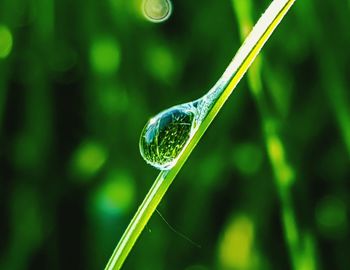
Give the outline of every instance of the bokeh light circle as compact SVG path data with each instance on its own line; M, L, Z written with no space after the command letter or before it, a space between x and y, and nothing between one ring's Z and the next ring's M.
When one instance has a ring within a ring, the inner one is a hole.
M0 59L3 58L3 59L7 57L10 53L12 49L13 41L12 35L9 29L4 25L0 25Z
M172 12L172 4L170 0L144 0L143 3L143 13L144 15L149 21L157 23L163 22L169 18Z

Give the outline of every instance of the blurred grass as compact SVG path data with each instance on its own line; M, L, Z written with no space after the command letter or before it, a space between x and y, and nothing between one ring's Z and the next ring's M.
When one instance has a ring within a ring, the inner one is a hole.
M254 97L261 116L262 126L267 152L274 174L276 187L280 198L281 215L286 243L289 250L291 262L293 269L315 269L315 264L314 251L312 250L309 252L303 247L301 234L299 230L295 216L293 204L291 200L291 194L290 187L294 184L295 178L295 174L294 170L290 164L288 164L285 148L276 128L279 124L278 116L268 107L266 91L263 90L262 68L263 66L262 53L248 72L248 85ZM245 1L243 5L239 0L233 0L232 3L237 15L241 38L243 41L249 31L253 26L252 17L252 5L251 1ZM282 93L284 87L278 86ZM267 82L266 87L271 88ZM305 266L305 260L307 260L307 266Z
M138 152L138 137L148 117L167 107L199 97L216 81L240 44L242 18L232 8L230 1L173 1L174 10L170 19L162 24L152 24L143 19L139 7L140 1L31 1L5 0L0 2L0 221L0 269L102 269L135 210L158 173L144 163ZM348 29L349 3L339 0L332 2L299 1L266 47L259 66L253 70L248 83L241 84L206 135L159 209L170 224L202 246L200 250L172 232L155 214L125 265L124 269L292 269L288 253L289 246L285 227L296 227L299 269L348 269L350 265L349 251L349 207L350 143L349 52L350 37ZM251 1L250 20L255 21L270 1ZM226 250L237 250L237 245L246 247L241 254L227 255ZM281 189L277 177L292 180ZM285 169L276 171L270 157L277 157L276 166ZM280 199L284 196L288 197L287 203ZM256 102L262 96L264 102Z

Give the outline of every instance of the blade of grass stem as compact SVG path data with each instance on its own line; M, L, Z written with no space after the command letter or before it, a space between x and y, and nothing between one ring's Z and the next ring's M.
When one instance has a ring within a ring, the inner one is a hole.
M226 82L223 86L224 90L200 125L196 132L190 140L186 147L182 152L175 166L171 169L167 171L161 171L129 225L114 251L105 269L108 270L115 270L120 269L139 236L172 182L196 145L217 114L259 53L261 49L290 8L296 0L274 0L260 19L235 56L223 75Z

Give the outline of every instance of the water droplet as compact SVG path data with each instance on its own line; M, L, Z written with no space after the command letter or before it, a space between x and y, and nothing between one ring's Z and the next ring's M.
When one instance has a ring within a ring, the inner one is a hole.
M142 131L140 139L140 151L142 156L146 161L146 162L159 169L163 170L170 169L176 162L179 155L195 131L198 125L198 116L197 109L194 105L197 103L187 103L185 104L175 106L168 109L151 118Z
M212 107L215 102L219 97L224 88L222 79L220 79L214 87L209 92L199 99L191 102L175 106L161 112L148 121L141 134L139 146L141 154L147 163L161 170L167 170L172 168L176 163L179 156L197 129Z
M144 0L143 5L143 12L145 17L149 20L153 22L162 22L168 19L171 14L172 10L172 5L170 1L171 0Z
M192 102L174 106L156 115L148 121L141 134L139 146L141 154L147 163L161 170L169 170L175 165L181 153L196 131L203 120L208 114L216 100L220 97L225 88L224 86L228 83L229 78L224 74L218 81L211 90L202 97Z

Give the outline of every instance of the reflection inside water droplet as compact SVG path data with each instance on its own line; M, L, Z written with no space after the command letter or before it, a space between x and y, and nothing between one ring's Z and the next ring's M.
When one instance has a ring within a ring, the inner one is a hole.
M191 103L175 106L164 111L149 120L142 132L140 139L140 151L142 156L146 161L146 162L155 167L162 170L170 169L176 162L179 155L197 127L197 109Z
M159 113L148 121L141 134L139 145L141 154L145 161L151 165L161 170L167 170L172 168L176 163L181 153L188 143L211 108L214 101L218 98L221 91L221 82L219 81L205 96L192 102L175 106Z
M145 17L149 20L153 22L162 22L169 18L171 14L172 10L172 5L170 1L171 0L144 0L143 5L143 12Z

